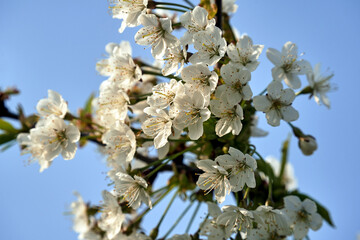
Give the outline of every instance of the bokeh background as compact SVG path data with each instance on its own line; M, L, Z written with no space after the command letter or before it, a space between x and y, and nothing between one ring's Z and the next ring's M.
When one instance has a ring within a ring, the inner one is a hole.
M300 118L294 124L317 138L319 149L310 157L303 156L297 146L297 139L291 138L290 162L294 165L300 191L307 193L328 207L337 228L331 228L325 222L320 230L309 234L311 239L355 239L360 230L360 198L359 127L360 83L359 74L360 0L293 1L285 0L238 0L239 9L231 21L240 33L248 33L256 44L265 44L265 49L260 58L261 62L250 83L254 94L258 94L271 80L271 64L266 57L265 50L269 47L280 49L286 41L298 43L299 51L304 53L303 58L308 60L314 65L321 61L323 71L334 72L333 84L338 89L330 93L331 109L316 104L314 100L303 96L297 98L293 105L300 113ZM65 0L61 1L29 0L8 1L0 0L0 88L15 86L21 90L21 94L11 99L8 105L13 111L20 102L28 115L32 114L39 99L46 97L48 88L57 91L68 101L71 112L76 113L92 92L97 93L100 83L106 79L96 74L95 63L104 57L106 43L129 40L133 47L133 57L140 56L151 63L150 49L134 45L133 36L139 28L128 29L121 35L117 32L121 22L108 15L108 1ZM80 149L73 160L65 161L60 157L56 159L51 167L40 174L38 165L26 165L27 156L21 156L17 145L0 154L0 239L14 240L23 239L37 240L58 239L77 239L77 234L72 231L71 217L65 213L70 211L69 204L76 199L72 194L75 190L81 193L85 200L97 204L101 199L101 190L109 189L104 160L95 146L89 143L84 149ZM281 145L291 130L283 121L280 127L274 128L266 124L264 116L260 114L260 127L270 132L269 137L253 140L262 156L272 155L279 158ZM166 218L160 236L166 231L186 204L178 200ZM143 226L149 231L155 224L152 218L159 217L166 205L166 201L150 214ZM190 231L196 231L200 221L206 214L206 207L202 205ZM186 227L191 216L189 212L173 233L182 233ZM163 177L158 186L166 184ZM302 76L304 87L307 80Z

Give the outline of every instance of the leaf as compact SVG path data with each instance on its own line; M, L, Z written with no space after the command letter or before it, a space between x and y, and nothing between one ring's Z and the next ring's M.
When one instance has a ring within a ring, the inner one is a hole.
M0 145L4 144L13 140L16 139L17 135L16 133L3 133L5 134L0 134Z
M4 152L5 151L14 145L15 145L16 141L12 141L14 140L11 141L5 144L1 147L0 152Z
M16 133L19 131L13 127L10 123L0 118L0 129L3 130L8 133Z
M334 228L335 228L335 226L333 222L329 212L325 207L315 200L309 196L305 194L301 193L300 193L297 191L292 191L294 192L290 192L289 195L294 195L299 197L302 201L307 198L313 201L314 201L317 206L317 211L321 216L328 224Z
M257 162L257 167L258 171L261 171L262 172L267 176L273 181L275 177L275 175L273 171L273 169L270 164L263 160L264 159L259 159Z
M95 95L96 94L92 93L87 100L84 107L83 112L85 114L89 113L90 115L92 112L92 102L95 96Z

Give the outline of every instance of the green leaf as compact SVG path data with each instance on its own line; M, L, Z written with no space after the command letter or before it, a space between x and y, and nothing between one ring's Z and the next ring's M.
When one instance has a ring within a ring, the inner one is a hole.
M18 131L8 122L2 119L0 119L0 129L3 130L8 133L17 133Z
M309 196L305 194L301 193L300 193L297 191L292 191L294 192L290 192L289 195L294 195L299 197L302 201L307 198L313 201L314 201L317 206L317 211L321 216L328 224L334 228L335 228L335 226L333 222L329 212L325 207L315 200Z
M289 144L290 142L291 136L290 133L288 137L283 143L283 145L281 151L282 154L281 159L281 166L279 176L279 181L282 182L283 182L283 176L288 157Z
M4 152L5 151L14 145L15 145L16 141L13 140L11 141L7 143L6 143L1 147L0 152Z
M93 92L89 97L86 102L83 110L84 114L90 113L91 115L92 111L92 100L94 99L95 95Z
M259 159L257 162L257 167L258 171L261 171L262 172L272 180L274 180L275 176L273 170L273 169L270 164L263 160L264 159Z
M0 145L4 144L13 140L16 139L17 135L16 133L3 133L5 134L0 134Z

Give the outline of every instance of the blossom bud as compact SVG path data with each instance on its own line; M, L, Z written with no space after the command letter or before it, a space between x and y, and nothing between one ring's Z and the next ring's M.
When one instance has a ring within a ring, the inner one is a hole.
M304 155L308 156L313 154L313 153L317 148L317 144L316 140L313 136L309 135L306 135L302 137L299 137L299 143L298 141L299 147Z

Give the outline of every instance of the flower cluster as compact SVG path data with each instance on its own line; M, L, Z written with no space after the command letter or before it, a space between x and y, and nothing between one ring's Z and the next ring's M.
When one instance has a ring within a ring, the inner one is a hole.
M71 123L68 126L63 119L67 112L67 104L60 94L49 89L47 99L43 99L39 101L36 108L39 114L42 118L37 122L35 128L31 128L30 133L19 133L16 139L23 148L23 153L31 153L31 162L36 161L40 164L40 172L41 172L50 166L54 158L55 158L61 154L66 161L74 158L77 148L76 142L78 142L80 138L80 132L78 128Z
M310 228L316 230L320 228L323 218L332 225L327 213L320 216L317 212L317 203L296 191L297 183L293 176L293 170L287 158L289 140L283 144L281 163L276 160L265 160L251 142L251 137L264 137L269 133L257 127L258 118L256 112L263 112L269 125L274 127L279 126L282 120L288 124L299 142L299 146L304 155L311 155L317 148L315 137L305 134L291 123L299 118L299 113L292 105L299 95L308 94L329 108L330 104L326 94L331 88L329 81L334 75L321 76L319 64L313 69L308 61L299 59L297 44L286 41L281 51L271 48L266 49L266 56L274 66L271 71L272 81L267 82L263 92L255 96L252 90L253 74L260 65L259 58L265 47L254 43L250 36L242 35L237 37L228 19L237 11L235 0L222 1L222 11L217 11L212 1L201 1L200 6L195 6L189 1L184 1L189 5L143 0L115 0L110 3L111 16L123 20L119 31L123 32L126 27L140 27L133 39L139 45L151 47L151 53L156 61L153 65L133 56L130 42L108 43L105 48L107 56L96 64L96 71L107 79L100 84L98 96L90 98L85 108L80 110L78 117L68 113L67 104L59 93L49 90L49 98L40 100L37 107L40 117L35 126L21 131L16 137L24 153L30 153L33 159L38 161L42 171L50 166L54 158L61 154L65 160L74 158L78 140L83 147L88 141L95 142L105 156L109 170L107 174L114 188L110 191L102 191L103 202L98 205L85 204L80 195L76 193L78 200L71 205L74 218L74 229L79 235L79 239L115 240L122 239L156 239L167 208L149 236L140 231L141 218L169 193L176 189L174 197L180 196L185 200L208 203L209 215L201 224L196 234L177 234L167 239L173 228L161 239L183 240L198 239L200 235L210 240L227 239L238 234L244 239L284 239L292 234L296 240L305 238ZM166 186L155 190L153 184L160 171L173 171L173 175ZM159 14L155 9L184 12L178 19L170 13ZM309 85L296 93L301 86L300 75L306 75ZM229 200L230 193L235 197L235 204L221 207L217 205ZM136 215L143 202L146 209L142 214ZM284 88L283 81L288 88Z

